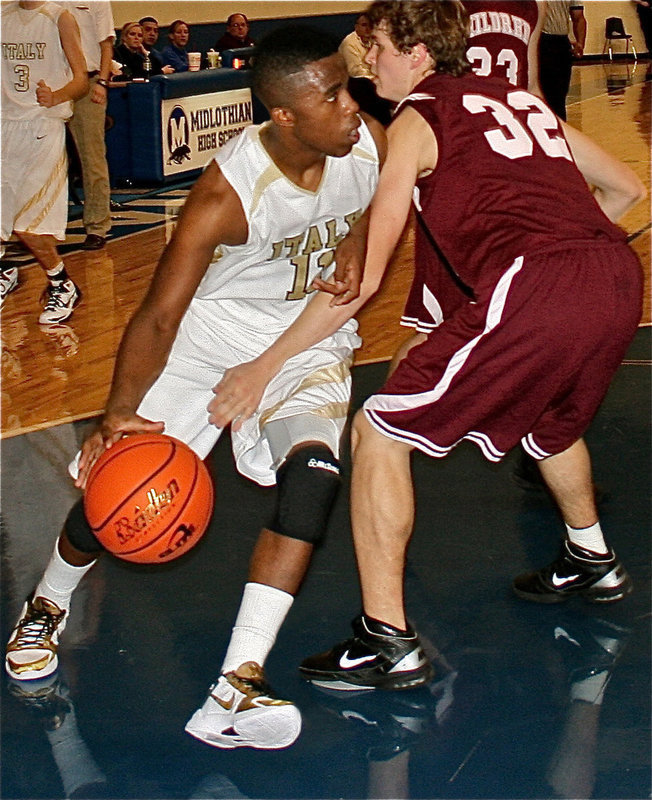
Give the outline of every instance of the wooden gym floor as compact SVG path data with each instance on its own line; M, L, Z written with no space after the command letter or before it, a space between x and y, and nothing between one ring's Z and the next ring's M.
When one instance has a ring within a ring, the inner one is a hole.
M66 325L47 328L37 324L39 298L44 286L44 275L34 263L20 269L20 287L8 297L1 312L2 356L2 437L13 436L63 423L95 416L102 411L110 382L116 350L125 325L145 291L160 254L171 232L174 217L186 193L172 188L163 197L135 200L114 215L114 232L105 249L91 253L73 248L84 237L79 221L70 224L66 261L68 270L83 290L83 301ZM636 64L588 65L576 68L569 106L569 122L593 137L617 157L630 164L650 189L650 82L644 80L648 62ZM363 346L357 354L357 363L368 363L388 359L408 332L397 324L411 279L412 228L409 224L380 292L359 315ZM650 325L650 196L621 221L646 270L647 290L642 325Z

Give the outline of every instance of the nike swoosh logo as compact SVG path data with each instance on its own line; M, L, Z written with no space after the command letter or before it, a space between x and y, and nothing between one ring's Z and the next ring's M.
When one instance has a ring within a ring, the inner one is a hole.
M344 669L348 669L353 668L367 662L374 660L376 657L376 655L371 655L355 658L348 658L348 649L341 657L339 663L340 667Z
M219 697L214 694L211 694L212 698L225 710L228 711L232 710L235 702L235 695L231 695L228 701Z
M577 574L563 577L559 577L555 572L551 577L551 581L555 587L563 587L564 585L573 581L581 575Z
M554 631L554 636L555 640L559 640L561 638L566 639L570 643L575 645L579 647L580 643L569 635L567 631L561 627L557 626Z
M213 699L217 703L222 706L225 711L231 711L235 702L235 697L232 697L228 702L219 698L213 695Z
M38 140L42 140L41 139L45 138L46 135L42 135L40 136L36 136L37 141Z
M343 717L348 720L356 720L360 721L369 726L377 725L376 721L368 719L361 714L355 711L351 710L346 710L341 713Z

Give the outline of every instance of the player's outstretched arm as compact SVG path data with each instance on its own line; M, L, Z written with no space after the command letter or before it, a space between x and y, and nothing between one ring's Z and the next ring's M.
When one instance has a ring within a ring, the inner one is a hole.
M359 296L365 260L370 212L369 207L336 248L335 255L335 272L328 281L318 278L313 281L313 287L321 291L332 295L331 306L342 305L350 302ZM380 168L384 165L387 155L387 136L384 127L375 119L364 112L360 112L373 137L376 146Z
M367 253L359 297L344 305L333 306L328 295L321 293L314 297L295 321L265 352L252 361L227 370L222 380L214 389L215 396L209 405L210 421L222 427L231 422L233 430L238 430L243 421L253 414L267 385L288 359L316 344L334 333L360 309L378 289L387 265L404 227L410 208L414 183L421 170L435 167L437 153L435 140L431 130L420 115L407 108L388 130L388 154L371 207Z
M563 130L576 163L589 185L593 187L593 194L605 215L613 222L617 222L629 209L645 198L647 193L644 184L630 168L602 148L590 138L566 123L562 122Z
M335 259L336 267L332 276L327 281L317 276L312 283L312 287L322 292L332 295L331 306L345 304L350 302L359 296L364 266L370 209L368 208L350 231L338 245L335 251Z
M238 245L247 240L247 223L239 198L214 162L209 165L193 187L182 210L173 237L162 254L145 298L127 326L118 351L112 384L105 412L96 430L87 439L82 448L78 486L83 486L92 465L103 449L110 447L124 435L140 432L159 432L164 429L161 421L144 421L136 412L143 397L160 374L166 362L182 318L213 257L216 247L220 244Z

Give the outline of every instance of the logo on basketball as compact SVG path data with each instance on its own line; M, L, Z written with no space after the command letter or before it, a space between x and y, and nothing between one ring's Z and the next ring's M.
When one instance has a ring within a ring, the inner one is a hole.
M181 524L174 532L170 538L168 548L160 553L158 557L162 560L165 560L174 555L175 551L188 546L189 540L195 535L195 527L192 525L188 526Z
M191 549L206 531L212 514L214 493L212 480L202 460L185 443L163 434L140 434L125 437L110 448L97 460L90 473L84 499L86 517L98 541L111 553L126 560L144 563L160 563L174 559Z
M148 504L143 508L136 505L131 517L124 516L115 521L115 534L118 540L123 544L133 539L159 517L165 510L169 510L169 506L172 502L174 497L179 493L179 486L177 480L173 479L161 494L152 488L147 493Z

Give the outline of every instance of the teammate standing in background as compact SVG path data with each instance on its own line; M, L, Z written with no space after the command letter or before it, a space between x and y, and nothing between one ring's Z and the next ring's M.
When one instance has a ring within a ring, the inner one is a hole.
M83 221L87 236L82 245L84 250L96 250L104 247L107 235L111 227L110 206L110 185L105 141L106 111L115 33L110 1L106 0L92 0L88 2L72 2L68 0L65 4L77 21L81 33L82 47L86 60L90 84L89 91L75 102L69 126L80 158L84 196Z
M347 72L336 42L323 32L298 25L275 30L259 46L253 73L254 90L269 109L271 121L247 128L219 151L192 189L142 305L129 323L119 350L112 387L104 416L82 447L77 485L83 487L95 458L125 434L163 431L187 443L204 459L223 431L222 414L233 409L231 435L236 464L240 472L263 486L278 485L275 515L261 531L250 562L249 577L220 675L206 701L187 724L188 733L216 747L248 746L267 749L289 746L300 733L301 715L293 703L276 699L264 679L263 665L307 570L314 546L324 533L339 483L339 446L349 407L353 350L359 343L355 323L346 321L318 344L277 363L265 396L246 409L234 410L222 380L239 364L251 386L270 346L320 294L312 291L313 282L335 266L343 279L330 288L344 299L358 293L359 274L349 274L349 263L362 266L366 241L366 209L375 190L385 143L383 127L373 120L363 121L346 88ZM5 666L13 677L23 681L47 675L56 669L58 640L66 621L73 591L103 549L90 530L80 501L71 510L44 576L26 603L8 645ZM330 293L323 314L332 315Z
M33 254L48 277L44 308L38 320L42 324L59 323L69 318L81 296L78 288L68 275L58 252L56 243L65 239L68 209L68 183L65 144L65 122L71 115L73 101L87 92L88 82L77 24L71 14L57 3L20 1L2 4L2 100L1 109L2 131L2 241L7 242L13 231ZM2 299L18 285L18 270L14 268L0 272Z
M546 14L547 0L463 0L469 14L470 24L468 39L467 57L475 74L481 76L503 77L513 86L527 89L535 94L539 93L538 60L539 39Z
M503 78L511 85L540 94L538 82L538 46L547 3L543 0L465 0L464 4L469 14L469 29L467 57L473 71L477 76ZM432 240L426 227L421 225L418 216L415 234L415 274L401 320L402 326L416 328L416 334L406 340L396 354L390 367L392 371L405 350L425 339L427 335L469 300L472 295L470 288L461 281ZM423 292L423 281L421 275L429 275L427 294Z

